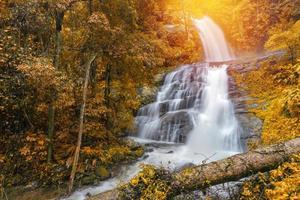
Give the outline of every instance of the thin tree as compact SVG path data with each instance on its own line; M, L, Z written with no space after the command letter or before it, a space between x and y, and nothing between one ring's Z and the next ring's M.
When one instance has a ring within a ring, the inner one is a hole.
M82 138L83 131L84 125L84 117L87 95L88 84L90 75L90 69L92 64L96 57L96 55L92 55L89 59L86 65L85 80L83 89L83 93L82 98L83 96L82 103L80 113L79 125L79 129L77 143L73 161L72 169L69 182L68 189L68 194L70 194L71 193L73 188L74 180L76 174L77 166L79 158L80 151Z
M48 128L47 132L48 138L47 157L47 162L50 163L52 162L53 152L53 145L54 129L55 119L54 121L55 115L55 105L54 107L55 96L56 95L52 94L48 107ZM55 53L53 59L53 64L56 70L59 70L60 61L61 47L62 42L61 33L64 15L64 11L55 11L55 25L56 23L55 30Z

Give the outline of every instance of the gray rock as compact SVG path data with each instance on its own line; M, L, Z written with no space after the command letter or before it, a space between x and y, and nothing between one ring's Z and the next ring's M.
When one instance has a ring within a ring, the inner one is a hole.
M143 155L142 160L146 159L150 156L148 154L144 154L146 155Z
M168 151L167 154L171 154L175 152L171 150L172 151Z
M197 190L197 191L190 192L186 194L181 194L175 197L174 200L201 200L205 199L209 197L215 200L224 200L239 199L239 192L243 182L242 181L239 181L235 182L230 182L213 186L201 191Z
M262 120L255 116L254 114L250 113L244 113L246 114L241 114L237 115L237 117L243 128L243 131L241 137L242 144L244 145L245 149L247 149L247 143L250 141L254 142L255 141L260 142L261 135L263 123Z
M149 152L153 152L155 150L152 148L147 148L145 151L145 153Z
M125 138L124 140L126 143L130 148L130 149L134 151L140 148L141 148L141 144L140 144L132 139L128 138Z

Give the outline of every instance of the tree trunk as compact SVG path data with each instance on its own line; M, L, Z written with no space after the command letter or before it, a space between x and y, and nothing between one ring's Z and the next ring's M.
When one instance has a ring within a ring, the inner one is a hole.
M54 65L54 66L56 69L60 69L60 63L61 45L61 33L63 21L64 16L64 12L62 11L56 11L55 16L55 22L56 26L55 33L55 53L53 61Z
M72 191L74 180L76 174L77 166L79 158L80 151L81 145L82 136L84 123L84 116L86 101L87 92L90 73L90 68L92 64L96 57L96 55L94 55L89 58L86 68L85 80L83 90L83 98L80 113L80 120L78 136L77 144L76 149L74 155L73 164L68 187L68 193L69 195Z
M295 60L296 56L295 55L296 47L292 45L288 44L288 52L289 50L290 58L293 66L295 64Z
M89 15L92 15L93 11L93 1L91 0L89 0L88 3Z
M57 71L60 67L60 63L61 43L61 34L64 12L60 12L58 10L55 14L55 21L56 25L55 30L55 53L53 59L53 65ZM48 108L48 129L47 133L48 137L47 158L47 162L50 163L52 162L53 148L53 143L54 131L55 119L54 121L55 115L55 110L54 103L55 99L53 97L50 101ZM52 95L53 96L55 96L54 91Z
M263 172L268 171L275 168L280 164L287 160L291 155L300 153L300 137L297 138L284 143L276 144L269 147L266 147L240 154L221 160L198 166L178 172L179 173L174 174L174 179L172 182L172 186L174 193L171 195L176 195L188 191L192 191L206 188L210 186L227 182L232 181L236 181L242 178L255 174L259 172Z
M54 124L55 108L53 104L53 100L52 99L48 106L48 137L47 154L47 162L50 163L51 163L53 155L52 153L53 151L53 140L54 128Z
M104 94L105 104L108 109L110 106L110 99L109 99L111 88L110 90L111 84L111 65L109 62L106 66L105 73L105 87Z
M111 67L112 67L110 63L109 62L106 66L105 73L105 82L104 97L104 101L106 108L110 109L109 108L111 107L110 102L111 84ZM109 142L109 131L107 130L111 129L112 125L110 118L111 119L110 113L105 119L106 135L106 141Z

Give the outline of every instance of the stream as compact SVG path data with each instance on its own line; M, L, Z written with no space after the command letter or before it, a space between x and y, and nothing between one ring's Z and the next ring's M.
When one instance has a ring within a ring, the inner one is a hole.
M227 72L229 66L224 63L235 60L235 56L226 41L223 33L219 26L207 16L200 19L194 19L193 21L199 32L205 53L205 62L182 66L167 75L156 97L156 101L141 108L140 109L136 118L136 125L138 129L138 137L133 137L129 138L136 142L146 146L146 151L145 155L132 165L122 167L116 176L103 182L96 186L88 187L77 190L69 197L65 200L84 200L87 194L94 195L114 189L121 183L127 182L139 172L142 163L158 166L162 166L171 170L179 170L186 166L190 166L213 161L225 158L243 151L243 146L241 143L241 136L243 129L238 119L235 115L235 106L229 96L229 78Z

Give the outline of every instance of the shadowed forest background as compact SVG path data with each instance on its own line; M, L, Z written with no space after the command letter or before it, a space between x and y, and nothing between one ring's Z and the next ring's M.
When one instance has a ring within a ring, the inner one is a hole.
M299 81L300 65L300 2L292 0L220 0L216 1L200 0L10 0L1 0L0 5L0 163L0 199L24 199L21 193L43 188L47 191L41 192L48 195L48 189L55 190L49 197L54 198L66 191L68 181L71 173L80 125L80 115L83 103L85 105L84 120L80 153L74 184L75 188L96 183L110 177L119 165L133 162L144 154L144 149L123 138L131 134L135 134L134 117L140 107L152 101L145 93L152 87L162 81L163 74L183 64L199 62L204 56L198 33L193 24L192 18L199 18L205 15L212 17L222 28L230 45L237 56L245 59L258 58L255 62L248 62L253 68L245 73L229 70L238 86L252 97L245 103L257 105L249 110L263 121L261 137L248 143L249 150L299 137L300 133L300 85ZM259 175L249 182L245 182L237 199L298 199L300 194L300 155L295 155L290 160L269 173ZM133 179L126 187L135 187L136 194L124 194L123 199L167 199L173 188L162 177L168 177L165 170L146 165L140 177ZM85 80L87 84L86 96L83 92ZM263 58L265 52L274 52ZM42 196L35 199L48 199Z

